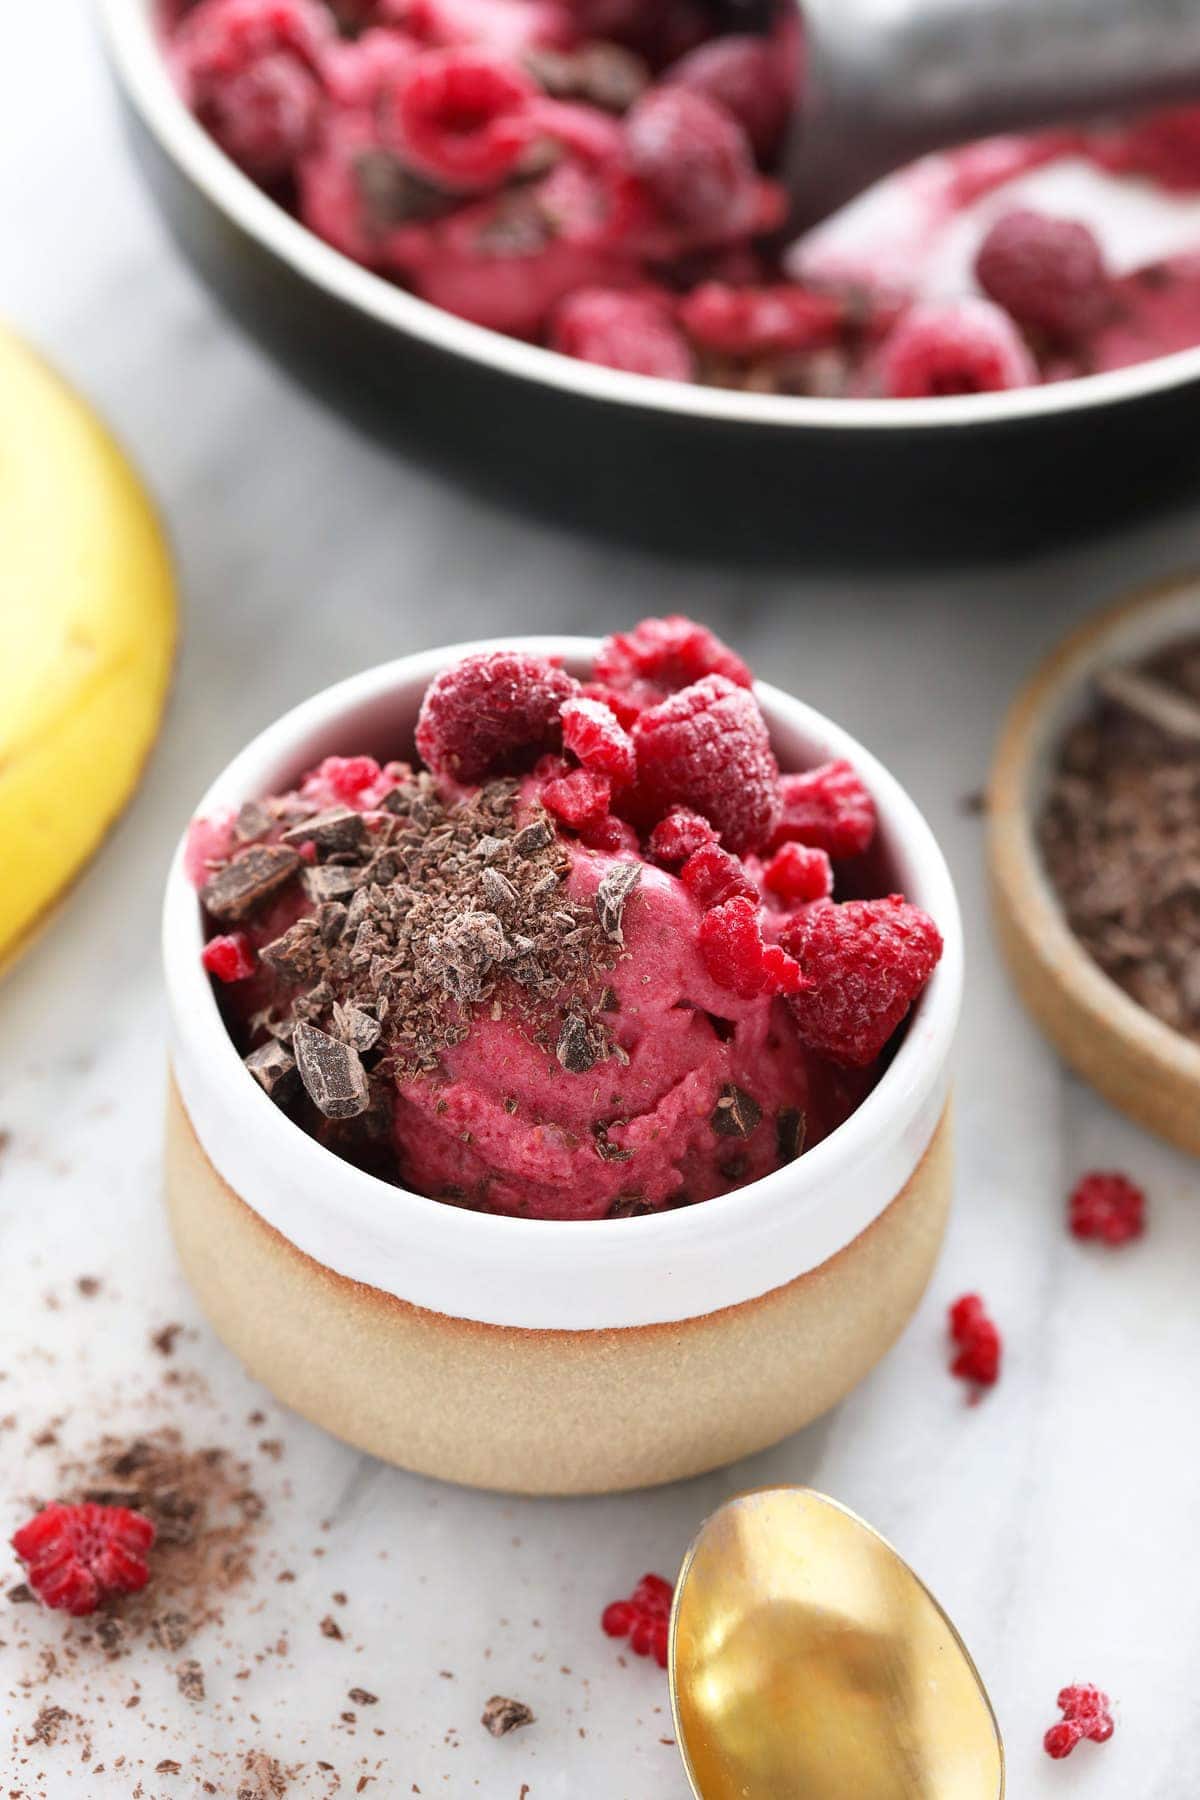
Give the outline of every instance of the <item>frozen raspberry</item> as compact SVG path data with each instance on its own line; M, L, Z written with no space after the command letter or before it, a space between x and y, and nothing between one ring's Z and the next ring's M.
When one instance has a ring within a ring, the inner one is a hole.
M257 960L252 943L244 931L230 934L214 936L206 944L202 953L202 964L207 971L224 984L245 980L255 972Z
M797 842L786 842L766 865L763 875L764 886L791 907L831 897L833 890L833 871L828 854L822 849L809 847Z
M562 705L575 694L577 683L561 669L542 658L511 650L469 655L437 676L424 695L416 731L417 748L432 772L472 782L517 755L544 747L556 731Z
M768 839L778 820L778 768L770 744L766 724L753 696L721 675L708 675L642 714L634 727L639 773L639 797L651 817L659 817L673 805L683 805L707 817L728 849L739 855L755 849Z
M401 77L406 75L420 53L420 46L401 32L377 28L368 30L352 41L337 45L326 58L326 79L330 95L339 107L375 114L388 104Z
M832 858L846 858L864 853L873 840L877 822L874 801L851 764L843 759L801 773L782 775L780 782L781 816L772 838L772 849L793 840L811 848L822 849Z
M629 731L647 704L655 704L663 695L656 690L651 697L643 703L636 697L624 689L610 686L598 680L581 685L580 693L582 697L597 701L611 710L621 725Z
M749 141L738 121L726 107L687 87L650 88L635 104L626 118L626 141L630 164L668 218L715 237L743 227L755 190L755 172Z
M690 348L674 323L669 305L654 292L629 292L592 288L570 294L558 305L550 321L549 347L579 360L622 371L670 380L691 381L694 372Z
M561 714L564 746L586 767L611 778L615 786L629 785L636 777L636 753L632 739L608 706L591 699L576 697L565 702Z
M914 307L901 318L883 345L880 362L880 377L883 393L890 398L929 398L998 391L1035 384L1038 378L1034 360L1008 314L987 300L967 299L951 303L932 303Z
M739 859L713 841L701 846L690 855L680 871L680 878L701 907L707 910L737 896L743 896L757 902L759 895Z
M754 899L738 895L705 913L699 928L698 941L702 959L713 982L745 1000L773 994L801 995L807 983L797 962L777 945L768 945L763 938L759 906Z
M682 86L720 104L741 124L759 161L765 161L778 146L792 104L787 85L780 75L781 60L774 45L758 36L733 34L717 38L692 50L662 74L663 82Z
M685 808L675 808L656 824L650 835L648 847L652 857L664 866L673 867L686 862L694 853L717 842L716 834L710 823L700 815Z
M1188 106L1157 109L1130 124L1090 135L1086 141L1087 154L1102 166L1119 173L1143 176L1170 190L1188 193L1200 185L1200 106Z
M1142 1235L1145 1227L1145 1196L1142 1190L1122 1174L1115 1172L1091 1172L1082 1178L1069 1198L1069 1228L1080 1239L1098 1239L1111 1247L1118 1247Z
M577 828L580 841L589 848L611 854L626 853L636 856L639 850L638 834L627 822L611 815L607 814L584 822Z
M1046 1753L1056 1760L1064 1758L1085 1738L1096 1743L1105 1743L1112 1737L1115 1728L1108 1695L1090 1684L1065 1687L1058 1695L1056 1703L1063 1715L1063 1721L1047 1730L1043 1742Z
M672 1585L660 1576L648 1574L642 1578L629 1599L611 1603L603 1612L601 1622L603 1631L612 1638L629 1638L631 1649L639 1656L653 1655L661 1667L666 1667L668 1659L669 1624L673 1593Z
M557 45L570 39L571 25L568 9L554 0L381 0L381 13L432 46L481 45L497 53L515 57L532 48Z
M1102 322L1110 304L1110 284L1099 243L1089 228L1078 222L1050 217L1025 208L1001 216L986 234L976 258L975 273L983 292L1010 314L1022 328L1060 344L1077 344Z
M967 1294L956 1301L949 1310L949 1327L952 1340L957 1347L957 1353L951 1364L951 1372L958 1378L981 1387L993 1385L998 1378L1002 1345L999 1331L987 1314L979 1295Z
M464 48L424 52L398 80L390 121L396 153L432 179L460 189L499 185L512 171L534 134L530 105L537 91L520 69L479 50Z
M942 953L942 937L928 915L896 896L812 906L787 922L780 943L797 960L806 978L805 989L792 1004L800 1040L808 1047L845 1066L867 1066L877 1058L927 982Z
M334 40L331 21L325 9L311 0L203 0L182 20L172 42L171 57L191 108L214 138L235 161L258 179L269 183L286 174L314 138L321 101L321 59Z
M352 757L329 756L303 778L300 791L305 798L313 798L324 804L338 803L353 806L380 782L381 768L374 758L365 755Z
M565 775L548 780L542 790L542 800L547 809L568 826L580 830L594 825L610 812L612 784L608 777L585 768L578 768Z
M642 620L631 632L614 634L604 641L594 663L595 680L621 691L632 689L640 695L639 683L644 683L648 705L711 674L719 674L740 687L751 688L754 680L746 664L708 628L678 614Z
M80 1616L91 1613L110 1595L140 1590L150 1579L146 1556L156 1537L154 1524L140 1513L122 1507L93 1504L72 1505L54 1502L32 1517L11 1539L14 1550L26 1567L28 1584L48 1607Z
M840 342L848 321L848 308L844 299L812 291L792 283L753 287L733 287L714 281L701 284L679 301L678 316L687 335L700 347L734 357L759 357L835 346Z

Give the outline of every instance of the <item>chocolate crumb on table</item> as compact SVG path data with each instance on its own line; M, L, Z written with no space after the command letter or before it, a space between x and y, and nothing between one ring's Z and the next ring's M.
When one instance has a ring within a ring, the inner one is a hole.
M486 1702L480 1721L491 1735L498 1738L534 1722L534 1715L528 1705L509 1697L494 1695Z
M1105 670L1096 679L1089 711L1064 737L1038 824L1038 840L1046 868L1070 927L1087 953L1132 999L1173 1029L1200 1042L1200 637L1168 644L1135 667Z

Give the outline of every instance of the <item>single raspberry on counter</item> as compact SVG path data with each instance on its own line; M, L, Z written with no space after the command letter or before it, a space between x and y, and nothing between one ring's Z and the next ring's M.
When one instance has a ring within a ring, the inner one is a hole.
M459 188L496 187L510 174L535 133L531 107L537 90L520 69L476 48L424 51L399 78L385 129L397 154L432 179Z
M897 895L885 898L813 905L787 922L779 942L796 959L806 978L804 989L792 1003L800 1040L808 1047L846 1066L865 1067L877 1058L927 982L942 953L942 938L932 919Z
M764 940L759 907L756 901L739 894L705 913L699 926L698 943L704 965L715 983L745 1000L767 995L801 995L807 982L797 962L783 949Z
M764 886L791 907L832 897L834 883L832 866L827 851L795 842L785 842L766 866L763 872Z
M610 813L612 785L608 777L586 768L577 768L565 775L549 779L542 790L542 800L547 809L565 824L577 830L595 826Z
M763 716L752 694L721 675L708 675L641 714L633 733L638 755L638 798L650 818L658 818L676 804L700 813L710 821L729 850L741 856L767 842L779 819L778 769Z
M957 1347L957 1354L951 1364L951 1372L958 1378L981 1387L993 1385L998 1378L1002 1345L999 1331L988 1315L980 1296L968 1293L956 1301L949 1310L949 1327L952 1340Z
M55 1502L41 1510L14 1534L11 1545L26 1568L28 1584L48 1607L80 1616L91 1613L109 1595L140 1590L150 1578L146 1555L155 1541L155 1527L149 1518L128 1508L91 1503L74 1505Z
M615 786L630 785L636 777L637 763L633 740L607 705L584 697L575 697L564 703L561 713L564 745L585 767L610 778Z
M649 854L658 862L668 867L673 867L683 864L696 852L717 842L717 835L709 821L698 814L685 808L674 808L654 826L648 841Z
M709 909L737 896L742 896L758 903L758 894L741 861L714 841L701 846L690 855L680 871L680 878L702 908Z
M1145 1227L1145 1196L1143 1190L1121 1173L1093 1171L1085 1175L1076 1186L1069 1199L1069 1229L1079 1239L1098 1239L1111 1247L1118 1247L1141 1236Z
M998 219L985 236L976 257L975 274L983 291L1014 318L1022 328L1061 344L1076 344L1102 323L1111 302L1111 285L1100 246L1093 232L1083 223L1044 215L1030 209L1017 209Z
M714 238L746 227L756 192L756 173L749 141L739 122L725 106L687 87L654 86L636 101L626 118L625 135L629 162L667 218Z
M645 700L641 709L712 674L721 675L738 686L750 689L754 681L748 666L708 628L678 614L660 618L645 618L631 632L613 634L604 641L596 658L594 670L595 681L619 691L630 689L640 693L639 683L644 683L655 698Z
M1045 1750L1051 1758L1059 1760L1069 1755L1084 1738L1096 1743L1106 1743L1113 1735L1115 1727L1108 1695L1091 1684L1067 1686L1059 1692L1056 1703L1063 1715L1062 1721L1048 1729L1043 1740Z
M1009 315L987 299L966 299L958 301L915 306L903 316L886 339L880 354L880 380L883 393L889 398L929 398L998 391L1037 384L1037 365Z
M849 308L842 298L809 290L791 283L752 287L734 287L714 281L701 284L678 301L678 318L688 336L702 348L735 357L767 356L835 346L840 342L849 320Z
M873 799L852 765L844 760L837 760L798 774L784 774L780 780L781 817L770 842L773 849L790 840L825 852L832 858L845 858L861 854L871 845L878 820Z
M205 944L202 954L202 963L207 972L223 983L232 983L249 978L257 967L257 957L250 939L244 931L215 936Z
M315 0L202 0L182 20L171 42L171 60L193 112L230 157L259 180L270 182L287 173L315 137L321 102L321 66L324 55L335 42L331 17Z
M467 656L439 674L424 693L416 730L417 749L432 772L468 782L477 780L520 753L542 748L556 736L562 705L576 693L578 684L566 672L540 657L504 650Z
M654 292L590 288L570 294L556 307L549 324L549 347L576 359L617 370L671 380L691 381L694 372L692 354L686 341L674 322L669 304Z
M652 1656L665 1669L668 1660L669 1624L673 1593L672 1585L659 1575L646 1574L628 1599L614 1602L604 1609L601 1619L602 1630L611 1637L629 1639L631 1649L639 1656Z
M733 34L715 38L693 49L665 71L661 79L666 84L684 87L720 104L739 121L759 161L764 163L778 146L792 104L787 83L780 75L781 59L776 46L764 38L745 34Z

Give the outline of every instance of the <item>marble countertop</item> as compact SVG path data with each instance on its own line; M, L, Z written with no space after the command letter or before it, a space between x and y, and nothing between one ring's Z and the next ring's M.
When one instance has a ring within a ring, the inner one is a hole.
M51 1481L60 1448L167 1423L250 1456L265 1501L255 1576L193 1648L207 1675L204 1704L181 1698L162 1655L67 1659L60 1619L0 1608L0 1790L21 1796L235 1794L246 1748L280 1759L293 1795L412 1793L528 1800L685 1800L660 1672L617 1651L597 1630L598 1611L649 1568L671 1573L700 1519L727 1493L771 1481L813 1483L862 1512L896 1542L943 1600L973 1649L1004 1727L1016 1800L1175 1800L1200 1790L1194 1575L1200 1480L1195 1434L1200 1220L1195 1169L1122 1122L1064 1072L1019 1010L997 958L985 910L980 823L964 802L981 784L1003 702L1032 661L1068 624L1124 587L1197 562L1200 515L1182 512L1105 543L1022 563L935 576L702 570L573 539L492 510L366 441L285 382L235 331L175 259L128 164L82 0L57 0L0 16L0 307L97 400L146 470L172 524L186 597L186 638L167 729L136 803L50 928L0 990L0 1487L0 1536ZM820 704L871 743L918 797L948 851L968 919L969 976L958 1066L958 1199L945 1255L920 1313L886 1363L827 1420L745 1465L659 1492L571 1503L522 1501L458 1491L365 1460L275 1407L206 1330L178 1272L159 1203L163 1025L156 936L160 883L172 844L202 786L251 732L316 686L379 657L484 632L603 629L666 609L687 609L727 633L762 671ZM1063 1231L1063 1197L1074 1174L1091 1165L1126 1167L1151 1194L1150 1234L1118 1257L1079 1246ZM945 1304L970 1287L982 1287L1007 1337L1003 1381L977 1408L946 1374ZM1116 1738L1056 1766L1039 1749L1059 1685L1080 1678L1108 1687L1116 1700ZM497 1744L478 1727L481 1702L498 1689L528 1701L538 1724ZM76 1715L53 1744L27 1743L36 1712L50 1701ZM166 1363L148 1344L165 1323L185 1327ZM349 1724L351 1685L379 1696ZM343 1638L318 1629L333 1609Z

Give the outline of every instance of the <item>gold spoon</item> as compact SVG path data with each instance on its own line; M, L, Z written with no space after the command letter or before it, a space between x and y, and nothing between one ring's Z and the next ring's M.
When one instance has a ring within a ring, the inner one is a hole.
M802 1488L774 1488L737 1496L708 1518L687 1553L677 1585L671 1620L669 1674L676 1737L696 1800L1004 1800L1004 1744L986 1692L965 1645L934 1598L891 1546L854 1514L822 1495Z

